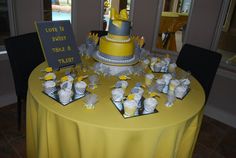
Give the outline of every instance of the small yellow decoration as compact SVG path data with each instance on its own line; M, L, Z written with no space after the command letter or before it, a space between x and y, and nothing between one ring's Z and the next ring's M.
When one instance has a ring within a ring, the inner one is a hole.
M99 40L98 33L93 33L89 32L88 36L88 40L89 39L95 43L96 44L97 44Z
M112 22L116 27L121 28L122 22L123 21L128 21L128 15L126 9L121 10L119 15L115 8L111 8L110 20L111 19L114 21Z
M127 21L128 19L128 15L126 9L122 9L120 12L119 18L122 20Z
M144 45L145 41L144 42L144 37L142 36L139 40L139 45L141 49Z
M69 81L68 80L68 76L65 76L61 78L61 82Z
M47 67L46 69L45 67L45 72L47 72L48 73L53 71L52 67Z
M77 79L78 83L79 82L88 77L88 75L84 75L86 76L79 76Z
M159 94L155 92L151 92L150 95L150 97L160 97L160 94Z
M111 6L108 0L106 0L104 3L104 7L107 8L109 8Z
M134 100L134 96L136 95L133 94L129 94L127 97L128 100Z
M44 80L48 81L49 80L53 80L53 76L51 75L46 75L44 78Z
M168 54L165 55L166 58L170 58L170 55Z
M123 75L119 76L120 81L121 80L124 80L131 79L131 78L125 75Z

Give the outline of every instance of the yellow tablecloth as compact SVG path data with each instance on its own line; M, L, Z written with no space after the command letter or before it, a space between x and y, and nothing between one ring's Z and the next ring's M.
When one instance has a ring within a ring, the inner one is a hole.
M39 71L47 66L45 62L36 68L31 74L29 81L29 86L27 100L27 158L118 158L169 158L173 157L184 158L191 157L194 148L202 118L202 111L205 99L203 90L199 83L193 77L191 83L191 89L188 95L182 100L177 100L171 108L164 107L167 96L163 95L158 99L159 103L157 109L158 113L137 117L125 119L122 116L110 100L111 92L111 87L118 79L114 77L107 77L109 78L100 77L100 81L101 85L96 89L91 91L99 96L99 100L94 110L89 110L85 109L83 99L76 101L66 106L62 106L51 98L42 93L42 81L38 80L43 73ZM143 77L132 77L132 80L129 80L129 86L127 92L134 86L136 82L143 81Z

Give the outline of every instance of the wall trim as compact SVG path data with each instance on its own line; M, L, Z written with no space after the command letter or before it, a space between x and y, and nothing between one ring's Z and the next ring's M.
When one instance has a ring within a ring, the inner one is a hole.
M10 94L1 95L0 97L0 101L1 105L0 103L0 108L6 106L17 102L17 98L15 93L12 93Z
M235 128L236 128L236 116L231 114L227 112L217 108L212 105L208 104L206 104L204 112L204 114L219 121Z
M223 77L234 80L236 80L236 73L229 70L227 70L223 68L218 68L217 73L216 74Z
M8 58L7 51L0 51L0 61L9 60Z

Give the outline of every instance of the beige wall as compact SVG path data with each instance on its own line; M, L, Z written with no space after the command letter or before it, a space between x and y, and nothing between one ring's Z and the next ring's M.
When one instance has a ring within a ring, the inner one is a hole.
M159 0L134 0L134 9L133 24L133 28L132 33L135 35L144 36L145 40L145 48L147 49L151 49L154 35L154 29L155 31L154 25L155 27L155 22Z
M75 1L77 10L77 22L76 27L77 31L75 35L76 38L79 45L85 42L85 38L86 38L89 31L94 30L98 30L100 29L101 17L101 1L97 0L77 0L79 1Z
M15 16L15 23L17 28L16 33L18 34L22 34L35 31L34 21L40 21L43 17L42 12L43 14L43 9L41 5L43 1L39 0L16 0L15 2L14 0Z
M220 14L220 10L222 5L223 0L194 0L194 7L192 10L191 19L190 19L187 27L189 28L187 34L186 39L186 43L190 43L204 48L210 49L212 45L212 41L214 41L216 29L216 26L218 22L218 18Z

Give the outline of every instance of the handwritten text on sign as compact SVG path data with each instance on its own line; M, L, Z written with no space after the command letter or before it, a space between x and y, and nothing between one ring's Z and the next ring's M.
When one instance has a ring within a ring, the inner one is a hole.
M58 69L66 66L75 65L79 63L80 63L80 59L78 53L76 44L71 26L70 21L64 20L66 21L57 21L37 22L36 25L37 31L40 38L41 44L46 58L49 66L53 67L53 69Z

